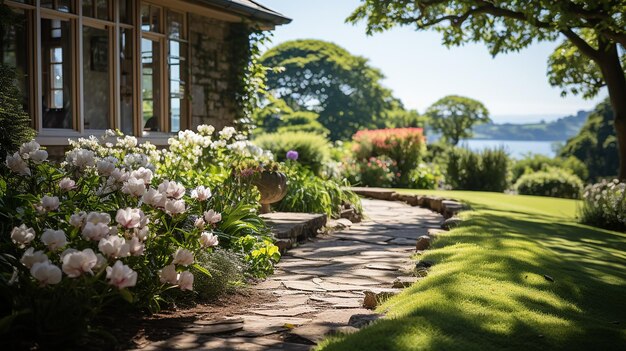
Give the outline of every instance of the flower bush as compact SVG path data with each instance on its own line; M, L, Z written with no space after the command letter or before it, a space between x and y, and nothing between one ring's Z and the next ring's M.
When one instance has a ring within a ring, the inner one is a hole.
M576 175L572 174L567 170L556 168L549 168L546 170L522 175L514 185L519 194L528 195L546 196L579 199L583 188L583 182Z
M211 276L211 272L194 258L199 254L208 255L218 246L239 254L252 269L247 273L261 276L270 273L279 253L257 211L258 192L246 177L233 177L233 165L243 162L270 163L271 155L251 144L231 127L224 128L213 140L214 129L210 126L198 126L198 132L182 131L170 139L168 148L160 150L150 143L138 143L136 138L108 131L101 140L94 137L73 141L62 164L48 163L46 151L33 141L23 144L19 151L7 157L4 167L0 168L0 208L3 235L0 239L0 295L3 303L0 333L19 331L23 325L33 325L40 342L60 342L74 341L87 332L91 321L107 307L124 299L139 308L155 311L174 294L168 295L168 290L192 291L197 274ZM67 315L64 327L49 325L47 317ZM64 310L69 304L74 312L70 315Z
M369 160L373 157L387 156L395 163L396 171L394 175L393 186L405 187L409 185L410 172L417 167L425 151L425 141L422 128L389 128L391 129L367 130L362 130L356 133L353 137L355 158L362 161Z
M607 229L622 231L626 231L626 183L620 182L617 178L611 181L603 180L602 182L587 186L584 190L583 197L583 204L580 210L580 221L583 223Z
M344 172L348 181L352 184L364 186L386 187L390 187L394 184L394 180L397 173L396 170L397 163L386 156L382 156L380 157L371 157L366 160L361 160L354 162L346 162L344 166Z

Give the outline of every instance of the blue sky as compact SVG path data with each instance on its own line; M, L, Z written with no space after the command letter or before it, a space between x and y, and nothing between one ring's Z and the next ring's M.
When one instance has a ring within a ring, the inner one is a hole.
M461 47L446 48L441 43L440 34L433 32L417 32L409 27L395 28L387 32L368 37L365 33L365 26L362 22L355 26L343 23L345 19L359 4L359 0L259 0L262 4L293 19L292 23L279 27L275 30L272 45L295 39L319 39L331 41L345 48L351 53L369 58L371 65L381 70L387 78L382 83L393 91L395 96L401 99L407 108L414 108L423 113L430 104L446 95L455 94L474 98L484 103L491 113L493 121L520 123L530 121L549 120L574 113L582 109L591 109L608 94L604 91L594 100L585 100L578 96L560 97L560 89L551 87L546 76L548 57L558 43L539 43L517 53L502 55L492 58L483 44L467 44Z

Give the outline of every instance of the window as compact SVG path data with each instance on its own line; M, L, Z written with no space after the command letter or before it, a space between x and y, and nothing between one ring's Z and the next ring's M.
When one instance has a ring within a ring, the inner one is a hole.
M119 62L120 68L120 84L119 88L120 94L120 130L126 134L133 134L135 122L134 121L133 101L134 97L133 90L133 74L134 70L133 65L133 30L129 28L122 28L120 31L119 45L120 44Z
M161 112L161 86L160 43L149 39L143 38L141 44L142 80L142 114L143 132L162 131L160 120Z
M185 87L186 83L186 71L187 64L186 55L187 41L185 40L184 19L184 14L172 11L168 11L167 22L168 27L169 49L168 59L169 65L169 115L170 131L175 132L181 130L181 115L186 115L186 106L184 98L186 91Z
M69 20L41 18L42 67L42 123L44 128L59 128L70 129L74 127L73 118L73 98L72 94L74 90L73 77L72 43L71 24Z
M109 58L110 54L110 31L108 27L98 28L83 26L83 83L83 103L84 129L106 129L111 128L110 117L111 105L112 95L111 97L110 74L113 69Z
M32 111L30 106L32 90L31 89L31 63L32 51L30 50L31 36L30 27L32 13L28 10L15 9L13 12L14 20L13 25L9 27L0 27L0 37L1 41L0 52L0 59L3 64L14 68L16 75L16 84L22 93L23 97L23 108L28 114Z

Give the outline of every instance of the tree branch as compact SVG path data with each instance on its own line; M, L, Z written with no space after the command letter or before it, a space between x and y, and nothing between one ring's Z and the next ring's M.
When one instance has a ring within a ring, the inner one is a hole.
M585 55L589 57L593 60L597 62L601 59L600 55L600 51L593 48L588 43L569 28L559 31L564 35Z

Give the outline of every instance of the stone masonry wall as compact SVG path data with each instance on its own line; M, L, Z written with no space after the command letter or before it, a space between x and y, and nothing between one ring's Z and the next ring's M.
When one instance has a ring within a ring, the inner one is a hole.
M232 87L233 63L231 45L228 40L232 24L194 14L189 14L189 31L191 51L190 63L191 99L191 123L193 129L201 124L212 124L218 131L225 126L232 126L237 116L237 108Z

